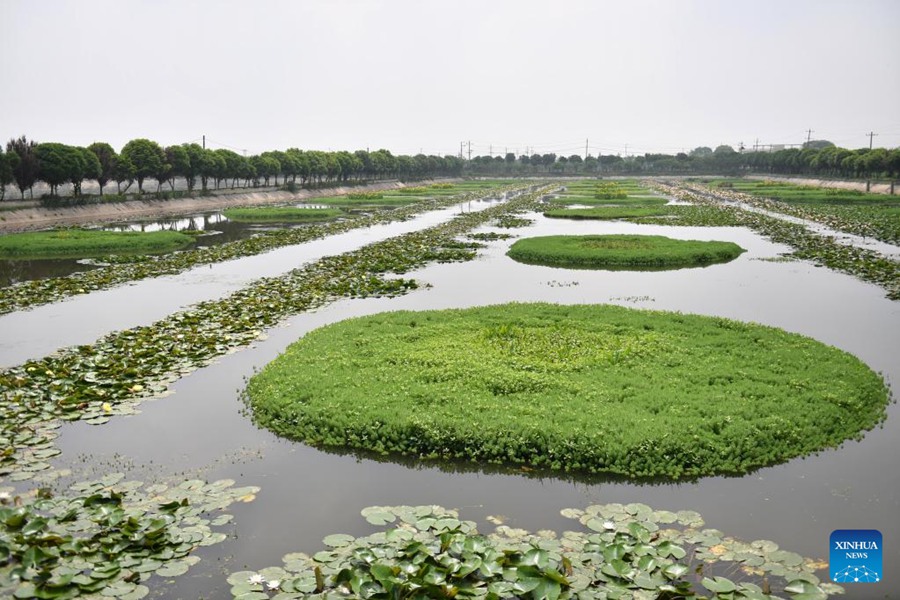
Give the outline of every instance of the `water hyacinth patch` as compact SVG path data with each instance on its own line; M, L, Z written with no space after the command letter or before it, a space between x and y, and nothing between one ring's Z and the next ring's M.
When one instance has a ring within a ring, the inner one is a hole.
M701 266L733 260L745 250L731 242L712 241L678 240L660 236L636 235L598 235L576 236L561 235L526 238L516 241L506 254L511 258L521 263L573 268L678 268L692 266Z
M55 497L43 489L23 497L4 492L6 496L0 503L0 596L18 598L117 598L135 600L148 596L149 588L145 584L152 578L170 578L183 574L201 559L191 554L196 548L221 543L227 534L213 530L231 522L231 516L222 511L236 501L250 501L259 489L255 487L235 488L232 479L208 483L192 479L173 486L158 484L148 486L136 481L123 481L123 474L109 474L98 480L76 483L63 495Z
M883 421L889 394L881 378L855 357L809 338L768 327L717 318L598 305L508 304L470 309L385 313L340 322L308 333L248 382L247 398L257 422L280 435L318 446L372 451L377 453L575 472L610 473L636 478L691 478L726 473L737 474L841 444Z
M231 573L228 578L233 598L290 599L355 597L376 600L395 598L527 598L532 600L658 598L720 598L756 600L783 597L805 600L823 599L843 591L841 587L820 581L815 574L824 564L778 548L777 544L763 540L742 542L713 529L703 529L703 519L694 511L655 511L644 504L613 504L561 510L564 516L578 520L584 527L579 531L531 533L501 525L488 535L480 534L474 522L461 519L457 511L435 506L368 507L361 512L370 523L385 529L361 538L336 533L322 540L327 548L311 556L300 551L283 556L283 566Z

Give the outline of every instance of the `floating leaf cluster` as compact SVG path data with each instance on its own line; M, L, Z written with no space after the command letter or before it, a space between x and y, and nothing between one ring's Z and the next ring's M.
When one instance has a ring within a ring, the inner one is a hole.
M358 598L373 600L459 598L557 600L573 598L603 600L672 598L695 599L708 598L762 600L784 596L798 600L820 600L844 591L837 585L820 582L815 573L823 564L780 549L771 541L742 542L713 529L703 529L702 517L693 511L655 511L643 504L591 505L584 510L566 509L561 513L585 525L581 531L531 533L501 525L492 535L480 535L474 522L460 519L458 512L437 506L368 507L361 513L372 524L386 529L362 538L336 533L322 540L327 548L311 556L300 552L285 555L282 566L232 573L228 578L232 596L239 600L278 600Z
M171 487L164 484L145 486L140 482L122 482L123 474L110 474L98 480L74 484L66 494L55 498L44 490L23 498L0 489L4 499L0 506L0 594L5 597L59 599L76 598L116 598L134 600L147 596L149 590L145 583L152 577L168 578L181 575L201 559L190 554L199 547L213 545L226 539L226 534L212 529L229 523L232 516L222 512L235 501L250 501L259 489L254 487L235 488L232 479L208 484L194 479Z
M157 257L148 257L62 277L26 281L0 289L0 314L35 306L141 279L175 274L193 267L259 254L285 246L298 244L359 228L369 227L375 224L406 220L422 212L484 197L490 194L514 190L517 186L506 186L500 189L487 187L483 190L467 192L439 199L430 199L407 206L362 217L300 228L267 231L253 237L210 247L200 248ZM518 190L526 187L519 183Z
M518 217L508 215L504 215L494 220L491 224L496 227L505 229L512 228L521 228L530 226L535 222L531 219Z

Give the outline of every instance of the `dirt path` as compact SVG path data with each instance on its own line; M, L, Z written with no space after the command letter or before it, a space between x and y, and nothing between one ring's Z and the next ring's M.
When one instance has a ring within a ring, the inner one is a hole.
M140 200L59 208L32 207L0 212L0 233L8 233L44 229L55 227L124 221L128 220L161 218L210 211L239 206L254 206L293 202L315 197L334 196L356 191L376 191L402 188L406 185L394 180L363 186L339 187L311 190L302 189L294 193L285 191L250 191L224 195L168 200Z

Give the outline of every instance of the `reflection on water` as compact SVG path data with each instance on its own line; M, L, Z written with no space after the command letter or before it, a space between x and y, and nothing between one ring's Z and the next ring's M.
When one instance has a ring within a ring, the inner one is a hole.
M228 587L221 572L280 564L283 553L320 550L322 536L337 532L359 535L372 530L358 515L368 505L437 504L457 508L487 531L486 515L504 515L509 526L560 531L577 526L557 513L561 508L611 502L643 502L658 508L699 510L709 526L748 540L769 539L807 556L828 557L828 534L834 529L879 528L887 539L900 537L900 475L895 464L900 452L900 414L895 403L883 428L868 432L862 441L738 477L714 477L692 482L639 484L615 478L552 475L506 469L325 452L279 438L254 426L244 413L240 393L246 379L309 330L347 318L396 309L422 310L495 304L518 300L569 303L609 303L727 317L777 326L812 337L855 354L894 383L900 380L900 304L886 300L880 288L805 262L770 262L787 249L742 228L691 228L551 220L528 214L537 221L531 228L508 230L517 235L643 233L685 239L733 241L749 251L731 263L673 272L582 271L523 265L504 256L512 240L492 241L478 260L469 263L434 265L408 275L434 286L402 297L344 301L296 317L269 332L269 338L174 383L174 395L142 405L143 415L116 419L98 429L82 424L64 425L59 440L65 462L78 469L83 459L93 464L125 464L131 477L148 480L167 475L196 475L209 480L226 477L263 488L255 502L234 507L236 538L202 551L203 562L161 594L166 598L227 597ZM887 577L885 583L853 589L849 597L888 596L900 586ZM884 553L887 573L900 573L900 552Z

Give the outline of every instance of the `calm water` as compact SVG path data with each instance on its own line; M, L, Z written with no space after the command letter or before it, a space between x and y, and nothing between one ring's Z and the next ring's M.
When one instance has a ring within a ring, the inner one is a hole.
M402 463L319 451L255 428L243 413L239 392L247 378L309 330L350 317L389 310L463 307L516 301L548 301L562 303L603 303L722 316L772 325L812 337L856 354L895 385L900 379L900 304L886 300L882 289L804 262L768 262L788 247L773 244L742 228L688 228L548 220L536 215L536 226L512 231L520 235L607 233L665 234L675 238L732 240L749 251L729 264L666 272L636 272L568 270L518 264L503 255L513 240L493 242L476 262L430 266L413 275L433 286L400 298L342 301L297 317L269 332L269 338L174 383L171 396L144 404L142 415L116 419L98 428L82 424L65 425L61 433L62 462L81 472L86 462L101 471L125 469L130 477L148 480L175 474L213 479L228 477L263 488L254 502L233 507L235 539L202 551L203 562L169 586L154 591L165 598L228 598L227 571L278 565L283 553L320 550L322 537L335 531L360 535L372 530L359 515L360 508L376 504L438 504L457 508L487 531L486 515L505 515L508 524L529 529L550 528L558 531L578 525L559 516L558 510L601 502L643 502L658 508L699 510L708 525L745 539L771 539L790 550L827 559L828 537L833 529L876 528L884 534L886 583L850 587L848 598L899 595L900 553L891 550L900 536L900 424L897 406L892 404L884 427L868 433L863 440L738 478L715 477L689 483L645 485L609 480L527 476L516 472L436 463ZM227 273L209 283L218 295L229 289ZM358 231L351 238L362 243L371 232ZM240 268L255 269L257 264L247 260ZM144 293L161 294L142 282Z

